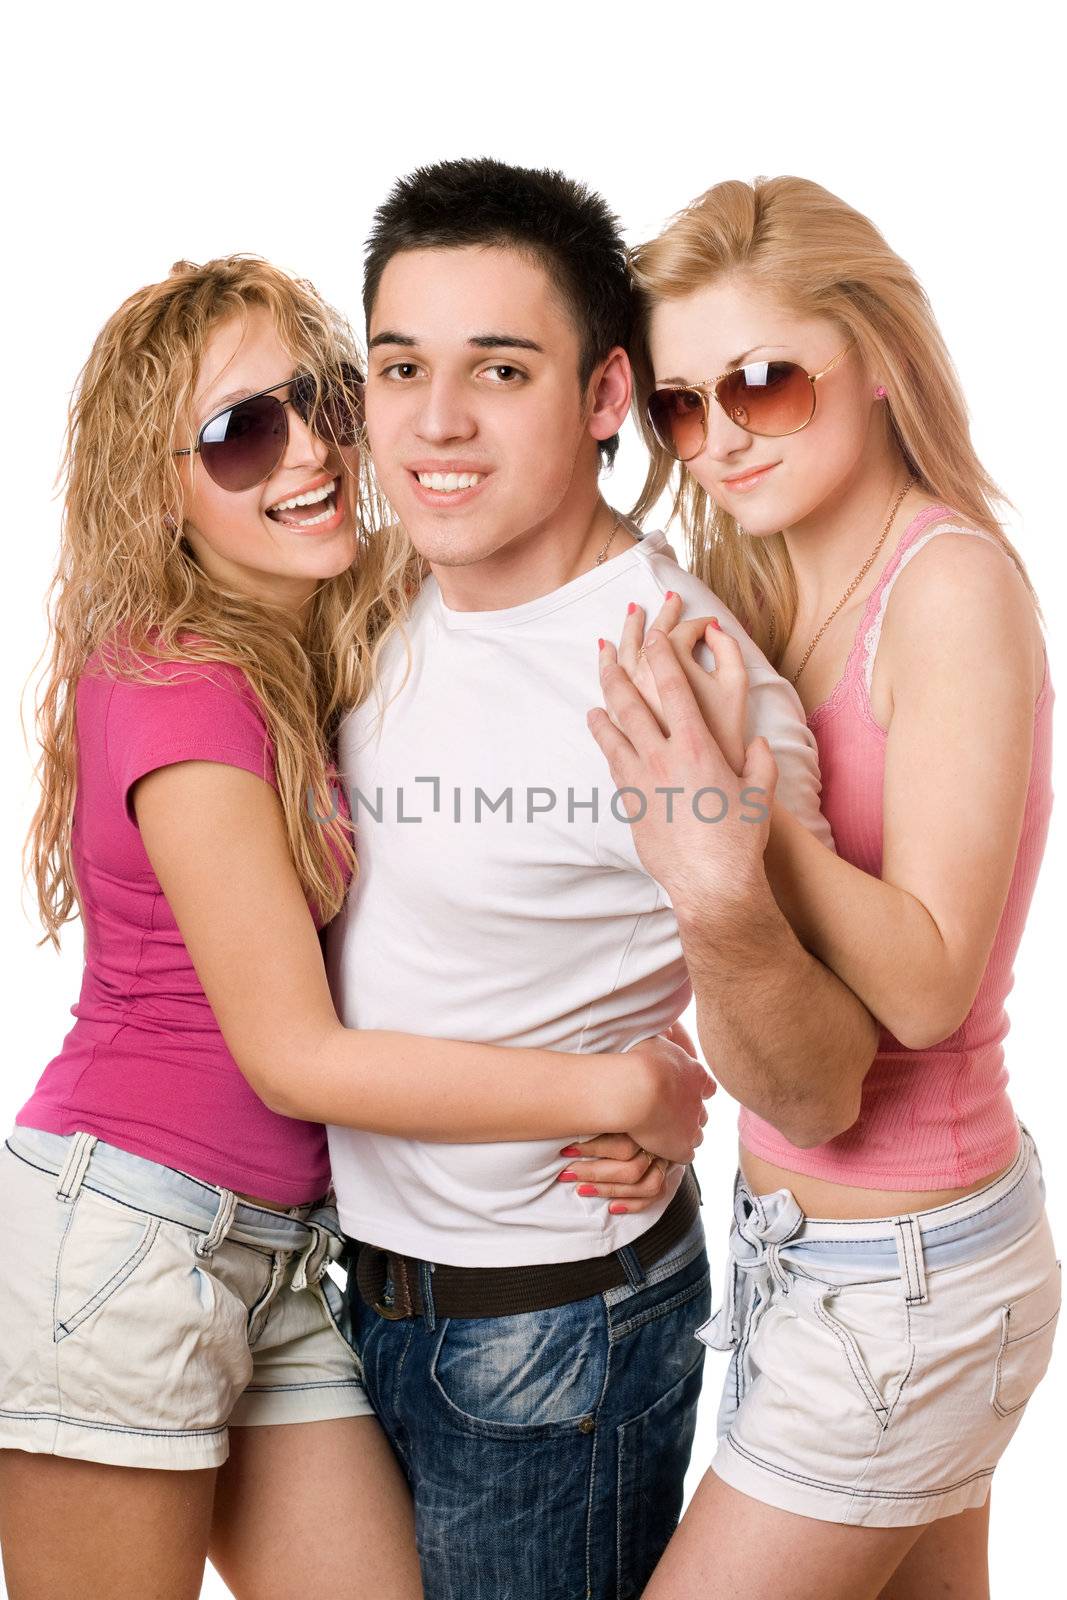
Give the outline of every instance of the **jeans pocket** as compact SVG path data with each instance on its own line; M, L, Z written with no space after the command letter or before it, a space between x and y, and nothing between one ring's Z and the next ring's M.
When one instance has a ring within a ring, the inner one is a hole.
M448 1319L443 1323L430 1363L430 1385L456 1427L483 1437L539 1439L593 1432L607 1373L606 1321L601 1297L595 1297L553 1308L493 1318Z
M72 1205L56 1200L63 1214L55 1270L53 1305L53 1338L56 1344L80 1328L127 1284L151 1251L160 1230L160 1218L106 1200L83 1188Z
M1040 1287L1002 1307L1002 1336L996 1363L991 1404L998 1415L1005 1418L1019 1411L1026 1404L1044 1375L1049 1364L1061 1300L1061 1282L1060 1265L1058 1261Z
M692 1450L703 1371L702 1349L694 1366L645 1411L618 1427L618 1499L617 1504L618 1600L634 1600L642 1594L677 1525L682 1510L684 1475Z

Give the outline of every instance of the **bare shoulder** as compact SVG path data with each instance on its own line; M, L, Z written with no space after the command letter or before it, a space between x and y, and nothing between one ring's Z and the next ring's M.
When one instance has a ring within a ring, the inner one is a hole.
M931 526L909 551L894 581L886 607L880 655L885 655L895 678L911 669L924 670L935 657L955 657L969 667L977 654L998 658L1002 666L1010 660L1019 673L1030 672L1033 697L1039 692L1044 672L1044 646L1039 619L1028 586L1006 546L962 518L949 515Z

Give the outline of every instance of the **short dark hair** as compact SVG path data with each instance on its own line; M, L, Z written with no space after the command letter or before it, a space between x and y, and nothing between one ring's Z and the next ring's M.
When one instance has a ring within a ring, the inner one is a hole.
M634 299L618 220L598 194L558 171L517 167L489 158L454 159L423 167L397 181L384 203L377 209L366 248L363 297L368 326L384 269L394 256L408 250L473 246L509 246L540 259L572 315L581 341L578 377L583 390L596 366L617 346L629 348L634 312ZM606 464L613 462L619 443L618 434L599 445Z

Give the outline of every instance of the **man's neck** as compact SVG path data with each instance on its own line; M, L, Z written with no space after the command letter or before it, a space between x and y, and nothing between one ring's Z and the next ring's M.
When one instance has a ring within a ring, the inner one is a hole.
M483 560L461 566L429 562L431 571L438 582L445 605L455 611L493 611L513 608L547 596L596 566L600 557L606 560L633 546L635 539L616 514L598 495L577 509L563 509Z

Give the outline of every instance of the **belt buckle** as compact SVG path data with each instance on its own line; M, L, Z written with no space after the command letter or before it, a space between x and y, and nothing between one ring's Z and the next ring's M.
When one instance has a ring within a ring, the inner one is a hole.
M376 1301L373 1306L373 1310L377 1315L386 1320L403 1320L407 1315L407 1313L385 1305L384 1302Z
M403 1320L415 1314L407 1275L406 1262L386 1251L386 1276L393 1281L395 1297L406 1303L406 1307L398 1308L396 1304L388 1305L381 1299L376 1300L373 1305L374 1312L384 1319L392 1321Z

